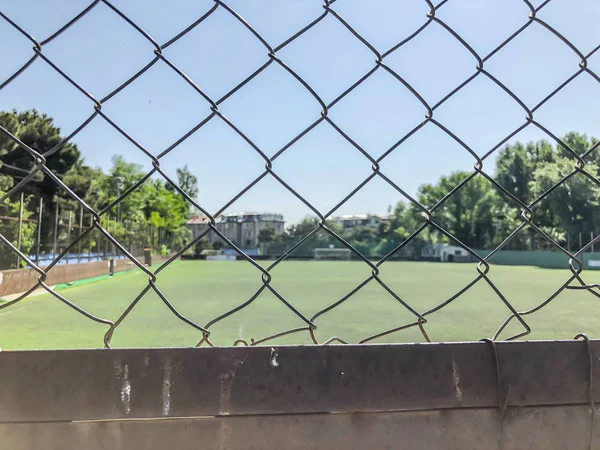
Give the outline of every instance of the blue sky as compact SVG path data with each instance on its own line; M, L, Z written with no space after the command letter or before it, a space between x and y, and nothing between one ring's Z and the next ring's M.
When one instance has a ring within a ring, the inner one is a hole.
M70 29L43 47L42 53L99 100L153 59L153 46L105 4L100 3ZM211 113L209 104L166 64L159 60L148 72L103 105L102 111L153 154L159 154ZM215 101L267 61L267 50L246 28L221 6L199 26L165 50L164 54ZM320 116L321 108L313 96L291 75L275 63L218 108L266 154L271 156ZM324 214L371 173L371 163L324 121L275 160L273 170ZM264 170L264 159L217 116L161 160L161 166L170 176L185 163L199 177L199 201L210 212L216 212ZM400 83L382 68L329 111L329 117L374 158L379 156L424 119L425 107ZM276 54L308 83L327 104L376 65L374 55L330 14L313 28ZM579 60L574 52L542 26L534 23L484 65L531 108L578 69ZM383 60L433 105L475 71L476 59L438 23L431 23L421 34ZM457 135L480 156L525 121L525 113L513 99L482 75L434 112L434 118ZM474 158L437 127L429 123L382 161L381 171L412 196L422 184L435 182L442 174L473 168ZM35 108L52 116L65 135L76 129L93 111L93 103L39 58L21 76L0 91L0 110ZM450 0L436 13L483 57L528 20L529 8L520 0ZM331 7L382 53L412 33L427 20L427 3L415 0L337 0ZM560 137L571 129L600 137L596 111L600 95L600 84L584 73L535 113L535 119ZM319 0L229 0L227 4L245 18L273 48L324 12ZM162 45L214 6L212 1L143 1L116 0L112 3ZM553 0L537 14L571 41L584 55L600 43L600 3L587 0ZM35 0L3 1L0 9L39 41L44 40L90 3L86 1ZM151 170L150 160L100 117L96 118L74 138L88 164L108 169L116 153ZM272 177L266 177L227 210L231 212L246 210L281 212L291 224L311 212ZM404 198L377 176L335 214L380 213ZM0 82L5 80L33 55L30 42L0 18L1 48ZM540 130L530 125L511 140L529 141L546 137ZM589 59L588 66L600 75L600 51ZM494 154L486 161L485 170L493 173Z

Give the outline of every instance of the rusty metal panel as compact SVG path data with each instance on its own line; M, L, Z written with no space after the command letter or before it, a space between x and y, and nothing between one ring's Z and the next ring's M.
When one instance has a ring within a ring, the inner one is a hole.
M419 450L443 449L452 450L477 449L499 449L501 441L505 450L540 449L587 449L590 427L590 409L583 406L561 406L563 407L511 408L503 432L499 425L497 411L493 409L460 409L428 411L336 414L318 414L258 416L237 416L206 418L131 420L59 423L0 424L1 450L42 450L128 450L133 449L156 450L174 449L181 450L214 449L243 450L252 449L297 450L311 448L317 449L372 450L394 449ZM600 437L597 429L595 439Z
M0 422L44 421L125 418L178 417L254 414L422 410L464 407L494 407L498 404L496 375L491 345L474 343L338 346L161 349L0 352ZM497 344L503 379L511 386L509 406L588 404L588 356L584 342L555 342L503 342ZM600 343L592 342L592 351L597 354ZM596 381L596 401L600 400L600 387ZM600 379L599 369L595 369L595 380Z

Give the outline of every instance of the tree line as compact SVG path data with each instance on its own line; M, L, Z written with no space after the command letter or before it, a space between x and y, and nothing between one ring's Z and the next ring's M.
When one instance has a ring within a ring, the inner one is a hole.
M533 222L549 237L564 247L579 248L579 240L584 245L600 232L600 186L582 173L575 174L546 195L548 190L574 170L576 159L570 150L559 144L552 145L547 139L525 144L518 142L507 145L498 152L495 171L490 177L508 193L504 192L479 173L445 199L434 211L434 221L463 243L474 249L493 249L502 243L522 222L523 207L509 195L527 205L533 204ZM336 223L328 220L327 225L364 255L381 257L392 251L409 237L425 220L422 208L405 200L397 203L387 222L376 228L359 226L345 230ZM301 222L288 228L285 233L277 234L272 230L263 231L262 241L267 253L277 255L296 244L319 224L315 217L307 217ZM440 177L438 183L421 185L415 198L426 209L432 208L469 176L471 172L458 171ZM527 226L514 236L503 248L515 250L556 250L552 243ZM451 239L432 227L427 227L400 252L398 256L419 257L422 247L429 243L454 243ZM321 230L317 235L299 247L296 254L309 256L314 248L344 247L339 241ZM580 155L597 144L598 140L571 131L562 140L569 148ZM594 178L600 175L600 150L590 152L586 159L585 170Z
M101 169L86 165L76 144L68 142L62 145L63 137L51 118L34 110L20 112L0 112L0 125L25 144L43 154L49 152L44 165L75 194L96 211L103 210L146 175L140 165L128 162L121 156L112 157L112 167L106 173ZM164 252L180 248L189 240L190 234L187 228L190 205L172 185L158 178L151 177L119 203L111 208L102 216L103 226L109 227L111 234L122 242L136 238L140 246L149 246ZM54 241L56 212L68 210L79 213L81 206L68 191L61 187L45 173L39 171L18 192L5 199L0 208L0 231L16 245L17 221L8 219L17 217L20 205L20 192L24 192L23 225L21 231L21 249L27 254L32 253L36 238L36 223L39 213L39 199L43 200L42 215L42 224L47 224L42 233L43 248L49 249ZM4 133L0 133L0 198L5 197L8 191L27 176L34 167L34 162L30 155ZM197 195L197 178L185 167L177 170L177 181L181 189L193 198ZM94 237L85 241L85 252L99 251L101 236L97 232ZM65 236L57 236L63 247L69 243ZM58 227L58 233L70 233L63 227Z
M509 144L499 151L492 179L504 189L506 194L478 173L435 208L434 221L470 248L489 249L497 247L522 223L522 206L510 196L527 205L535 201L533 221L542 231L562 246L578 248L580 238L585 243L600 232L599 184L583 174L576 173L545 196L545 192L574 170L576 159L570 151L562 145L542 140L535 142ZM34 110L0 112L0 125L24 143L42 153L50 152L45 166L76 195L97 211L107 207L146 175L140 166L116 155L108 172L86 165L77 146L69 142L62 145L63 137L51 118ZM150 177L116 206L111 207L103 217L112 234L120 240L139 239L141 244L165 252L179 249L189 242L190 234L186 224L190 214L190 205L173 186L159 178ZM390 211L389 219L376 228L360 226L344 230L336 222L328 221L326 225L366 256L381 256L387 254L407 239L425 220L420 206L401 200ZM39 171L21 190L24 194L23 226L21 230L21 247L25 253L31 252L35 243L39 198L43 198L42 222L53 224L56 208L77 210L81 206L47 174ZM0 199L35 167L31 156L4 133L0 133ZM279 234L269 228L262 230L259 240L263 254L280 255L296 245L319 224L316 217L307 217ZM437 183L421 185L415 197L424 208L432 208L469 176L470 172L458 171L441 177ZM527 227L515 235L505 248L518 250L539 249L554 249L553 244ZM402 251L404 256L418 256L424 244L453 242L432 227L427 227ZM310 256L314 248L343 247L342 243L321 229L295 249L295 255ZM599 142L582 134L571 132L561 140L577 154L582 154ZM177 185L190 197L195 198L198 192L197 179L186 167L177 170ZM20 192L5 199L0 206L0 217L15 217L19 211ZM586 156L585 170L593 177L600 176L600 149ZM0 232L15 244L17 232L15 221L0 220ZM90 238L86 243L85 251L96 251L100 243ZM54 228L50 227L41 234L49 243L54 239ZM197 248L207 248L215 245L202 241Z

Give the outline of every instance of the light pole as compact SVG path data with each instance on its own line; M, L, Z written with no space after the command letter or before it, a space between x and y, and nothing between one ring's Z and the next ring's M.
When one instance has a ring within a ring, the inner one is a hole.
M124 179L122 176L119 176L115 177L115 184L116 188L117 200L120 196L121 194L121 190L123 187L123 183ZM121 217L121 205L119 201L117 204L117 223L120 223Z

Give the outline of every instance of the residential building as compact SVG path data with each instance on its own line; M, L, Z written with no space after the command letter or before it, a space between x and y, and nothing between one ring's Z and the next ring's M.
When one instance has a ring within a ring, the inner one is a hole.
M284 233L284 223L283 215L275 213L244 212L235 214L225 214L220 216L216 219L215 226L219 232L223 234L226 238L240 248L244 249L259 248L259 234L262 229L269 227L274 229L276 233ZM188 226L192 231L193 237L197 236L208 228L209 219L204 216L197 216L192 218L188 222ZM207 234L207 239L212 242L219 239L215 232L211 230Z
M471 255L464 248L443 243L439 243L437 244L428 244L424 245L421 251L421 257L431 260L431 259L443 262L471 262Z
M335 222L342 226L345 230L353 228L359 226L378 228L381 223L387 222L389 216L381 214L356 214L352 215L336 216L329 220Z
M209 222L209 218L206 216L200 215L202 216L195 216L188 220L187 225L188 229L192 232L192 239L194 239L208 229ZM206 237L209 241L213 240L210 235L214 234L212 230L209 230Z

